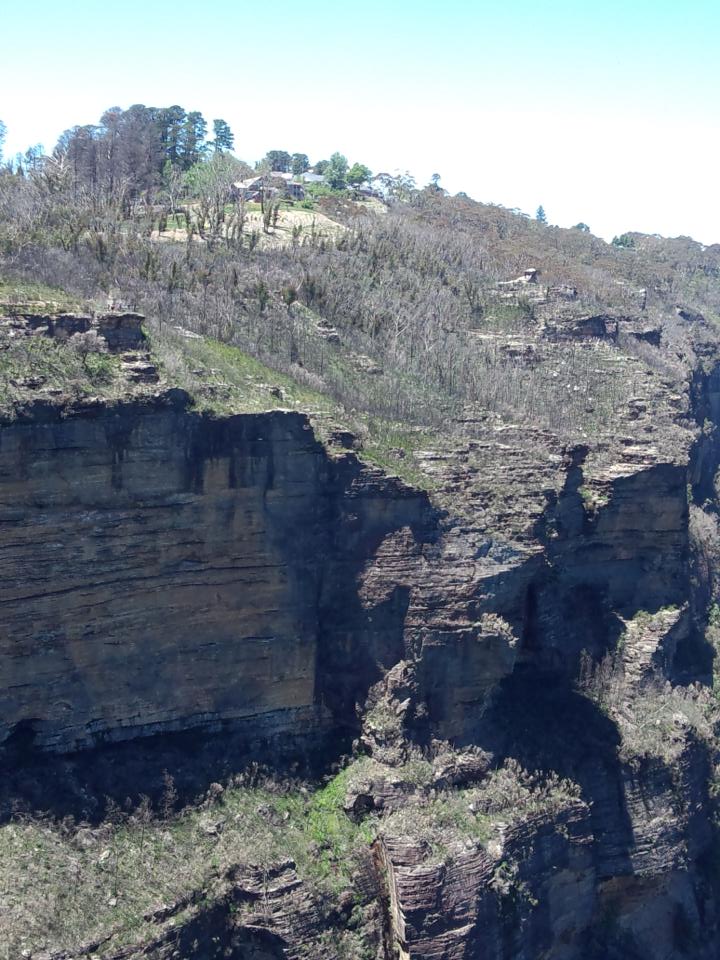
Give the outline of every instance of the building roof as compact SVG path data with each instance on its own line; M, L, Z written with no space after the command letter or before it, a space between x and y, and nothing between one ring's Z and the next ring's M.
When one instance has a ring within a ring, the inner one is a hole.
M260 184L262 180L262 176L255 176L242 181L240 181L233 183L233 187L240 189L249 189L256 186Z

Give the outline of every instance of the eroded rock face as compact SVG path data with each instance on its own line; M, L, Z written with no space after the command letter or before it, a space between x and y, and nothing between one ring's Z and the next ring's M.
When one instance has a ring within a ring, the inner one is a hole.
M59 753L174 731L235 729L248 744L299 737L310 744L359 732L358 711L374 686L381 707L371 748L394 759L406 734L423 746L435 735L486 750L470 777L511 756L530 769L557 770L581 784L584 801L556 818L527 818L490 846L476 845L433 859L414 837L384 837L381 858L387 869L393 942L406 958L513 958L602 956L604 923L614 923L616 945L631 936L636 956L652 957L652 933L695 943L703 926L717 923L712 882L699 867L712 848L708 751L688 733L684 749L666 762L622 758L620 732L606 714L572 688L583 652L596 661L620 646L630 689L677 675L676 661L693 640L687 483L717 465L715 438L698 445L688 473L687 446L659 450L631 439L601 459L539 438L535 462L505 431L477 437L437 472L459 504L456 513L437 511L426 495L360 462L346 437L329 450L316 440L307 417L286 411L216 419L188 411L186 397L176 390L139 403L29 406L0 429L0 740ZM303 941L276 926L237 925L225 894L184 927L159 937L148 956L169 957L188 940L262 956L305 956ZM350 807L353 817L402 803L403 791L385 783ZM717 379L696 388L713 411ZM699 677L698 663L685 656L683 678ZM297 888L289 872L278 901ZM690 955L679 945L668 957Z
M570 469L567 483L547 526L549 574L538 579L529 598L525 630L526 648L556 667L564 664L572 669L583 650L598 658L614 647L622 630L621 616L631 617L639 611L656 611L663 607L680 607L689 595L689 562L687 472L682 464L643 461L614 464L593 477L599 503L593 500L593 491L582 485L583 474L580 466Z
M391 911L399 956L405 960L483 960L503 956L531 959L559 942L562 946L552 956L575 957L591 921L595 903L595 885L587 810L581 802L554 817L538 816L509 831L486 850L470 843L445 859L434 859L427 848L409 838L386 838L381 845L391 886Z
M363 474L355 458L331 460L301 415L279 413L214 420L189 413L166 397L152 406L121 405L51 422L10 424L1 430L0 477L3 630L0 666L0 714L4 739L19 731L32 734L37 747L59 751L164 731L242 722L277 734L301 727L311 732L348 710L379 673L376 657L387 664L402 646L402 601L368 599L363 618L356 618L355 575L392 527L404 530L405 539L423 538L432 512L424 496ZM354 669L348 688L339 691L323 673L329 662Z
M0 720L4 738L23 737L43 750L66 751L104 742L171 731L239 725L274 736L354 728L368 689L406 656L421 654L434 715L448 714L447 728L462 729L464 713L475 704L481 709L497 682L512 671L519 649L518 632L528 576L527 553L509 549L499 558L479 561L475 547L443 522L425 494L360 463L354 453L341 447L330 453L317 441L305 416L282 412L214 419L188 412L181 391L171 391L139 403L77 405L70 413L42 404L25 409L21 419L2 428L0 454L0 509L5 629L0 650ZM482 595L503 612L480 612Z
M100 955L106 960L139 960L144 957L154 960L176 960L191 956L200 960L221 960L228 957L240 957L252 960L294 960L308 955L308 951L319 946L326 920L297 875L294 862L289 860L264 867L239 865L220 878L209 889L192 891L187 897L158 909L144 918L157 927L155 935L133 946L122 948L111 943L112 938L83 945L76 951L47 954L37 960L76 960L89 955Z
M144 315L131 312L112 312L95 315L80 313L24 313L0 319L0 324L7 329L16 329L20 335L30 332L35 335L46 336L52 339L66 340L77 334L84 334L93 331L106 342L109 352L116 353L141 349L148 345L143 329Z
M562 484L547 487L546 508L539 511L530 536L516 538L516 562L502 571L487 564L475 587L481 609L502 618L517 638L514 664L504 678L498 675L484 710L476 709L480 697L467 694L472 659L464 653L453 683L447 681L461 645L427 642L412 668L390 674L384 683L385 715L412 719L416 700L428 710L431 728L457 742L478 744L496 759L514 757L527 769L555 770L579 783L588 805L581 832L585 839L584 860L576 851L553 848L551 873L528 847L526 880L515 875L514 904L518 893L539 885L525 916L518 912L504 933L501 920L509 905L499 906L491 864L493 847L433 860L417 838L389 838L386 847L392 881L394 929L402 957L557 957L650 958L661 941L668 957L714 957L716 926L717 889L708 867L714 843L709 786L714 758L706 742L697 740L686 717L659 701L649 713L638 715L634 698L653 700L668 680L707 680L709 661L698 639L693 613L696 584L691 578L688 483L699 483L698 456L712 477L717 467L715 436L707 425L690 452L684 442L660 450L636 436L599 456L582 447L565 450ZM575 685L584 656L596 664L605 659L623 678L615 715L580 694ZM368 744L379 757L397 757L398 745L374 736L370 726ZM696 389L711 410L715 374L709 374ZM647 730L671 718L679 732L648 738ZM528 836L542 848L542 829L526 820ZM632 735L613 718L627 712ZM500 859L504 871L513 858L506 848ZM478 531L465 527L466 543Z

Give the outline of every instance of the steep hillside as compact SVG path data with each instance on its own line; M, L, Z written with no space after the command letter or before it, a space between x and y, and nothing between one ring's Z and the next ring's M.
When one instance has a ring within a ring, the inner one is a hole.
M718 533L720 250L629 234L620 248L429 189L377 215L349 204L325 209L345 230L262 248L219 236L202 243L159 240L148 222L97 211L72 245L59 242L40 186L1 182L5 207L0 320L0 602L4 611L0 650L0 810L0 957L205 958L649 958L715 958L719 948L716 802L717 710L713 671L718 620ZM68 200L68 215L85 216L81 202Z

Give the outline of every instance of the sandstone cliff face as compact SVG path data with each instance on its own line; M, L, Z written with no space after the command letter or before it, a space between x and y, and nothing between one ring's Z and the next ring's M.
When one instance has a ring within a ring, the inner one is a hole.
M403 659L415 663L422 691L413 722L419 735L473 739L491 694L519 663L575 676L582 652L597 659L613 647L635 613L673 607L681 611L668 639L648 652L637 643L636 673L663 658L665 675L672 675L673 658L690 637L687 432L660 447L637 432L600 456L583 446L564 449L548 434L481 427L464 450L426 458L448 511L434 510L427 496L361 463L352 452L318 444L306 417L289 411L217 419L192 413L182 392L170 390L123 402L27 403L1 428L0 461L4 630L0 652L1 739L21 735L42 749L63 751L104 741L198 727L240 724L252 735L357 727L356 709L372 684ZM95 330L115 353L144 344L138 315L89 318L26 316L16 334L62 338ZM712 376L694 385L696 417L713 416L715 391ZM696 443L693 470L704 478L716 457L706 441Z
M590 837L585 806L580 803L551 819L539 815L508 831L490 852L474 849L458 851L445 862L428 862L428 854L421 844L398 838L385 841L383 851L391 887L391 907L399 957L403 960L414 958L442 958L460 960L512 956L529 960L551 948L556 957L575 957L582 945L592 918L595 888Z
M186 412L182 398L169 393L152 403L91 409L71 418L6 425L1 433L0 476L3 634L0 679L3 740L17 732L31 733L37 748L64 751L100 742L198 726L244 723L250 733L312 732L353 718L355 698L402 654L403 601L397 594L362 606L353 591L353 578L390 530L403 530L403 543L422 536L432 512L424 496L359 468L355 459L329 457L302 415L280 413L215 420Z
M498 576L480 577L475 584L478 608L498 614L516 637L515 655L505 677L494 675L494 692L481 709L479 696L466 695L472 660L461 656L466 669L449 678L458 645L426 643L407 674L391 673L383 689L390 705L411 723L418 702L429 712L431 727L457 742L479 744L497 759L513 757L527 769L555 770L579 783L588 805L579 835L588 846L554 851L548 861L572 878L561 894L528 850L518 860L528 872L500 892L487 858L457 852L425 869L422 848L405 836L386 843L393 896L394 931L401 957L654 957L661 942L667 957L714 957L717 918L711 788L714 750L694 735L682 698L672 699L666 681L709 681L712 656L700 634L704 588L691 560L690 501L714 499L713 480L718 464L714 424L717 376L715 370L696 376L693 415L705 425L690 447L691 432L660 449L637 434L612 450L567 449L555 484L545 484L545 508L537 510L530 535L516 537L514 558ZM586 661L604 666L609 697L597 705L574 686ZM538 844L543 835L530 816L523 826ZM568 926L552 904L562 902L574 920ZM379 743L374 752L388 756L387 744ZM464 528L466 542L480 531ZM514 860L506 848L503 869ZM503 933L503 918L514 918Z
M493 764L512 757L528 769L555 771L581 784L583 800L554 816L529 813L490 845L475 844L432 858L417 837L384 833L375 850L389 889L383 950L408 960L612 956L652 957L658 930L670 958L714 956L714 939L702 942L702 929L716 930L709 781L714 758L681 717L673 756L630 751L619 718L574 689L582 662L619 654L628 702L661 680L707 680L710 662L697 633L702 613L692 578L688 483L696 506L714 495L718 374L697 374L692 390L696 421L708 422L699 438L684 428L663 446L637 432L609 448L562 447L551 436L533 436L530 451L506 430L478 428L468 444L450 455L426 452L445 510L433 506L427 495L361 462L352 451L319 443L306 416L288 411L217 418L192 412L182 391L158 392L133 402L29 405L0 427L0 740L6 747L59 753L176 731L234 731L247 753L271 758L283 746L345 749L357 734L369 690L390 722L364 741L379 758L394 764L409 742L426 746L435 738L481 746ZM316 943L324 922L288 863L278 867L269 891L278 905L275 918L237 917L234 905L257 900L258 878L251 869L178 928L163 932L145 955L168 958L198 942L209 958L229 949L239 956L308 957L303 931Z

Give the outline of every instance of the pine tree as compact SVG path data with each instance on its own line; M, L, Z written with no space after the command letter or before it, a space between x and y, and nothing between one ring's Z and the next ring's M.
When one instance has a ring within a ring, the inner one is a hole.
M180 155L182 169L186 170L201 160L207 149L205 138L207 131L207 123L200 112L194 111L187 114L182 133Z
M214 119L213 123L214 139L213 144L215 152L219 152L232 151L234 144L234 136L228 123L221 119Z
M179 165L183 127L186 121L186 112L179 104L158 110L156 121L159 133L163 156L174 165Z
M543 206L539 205L537 209L535 217L537 221L543 224L547 224L547 217Z

